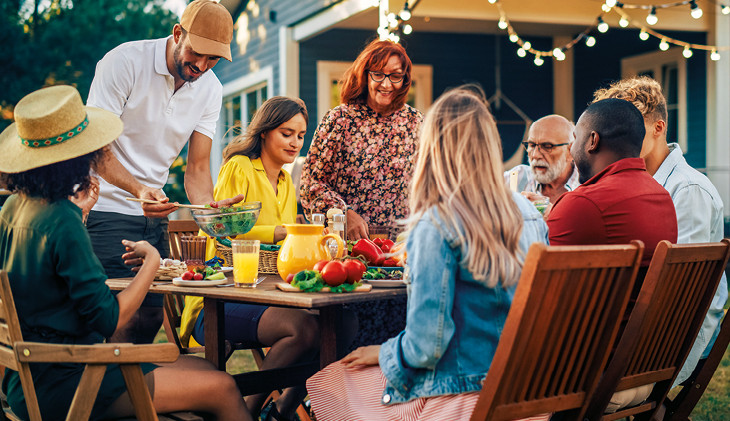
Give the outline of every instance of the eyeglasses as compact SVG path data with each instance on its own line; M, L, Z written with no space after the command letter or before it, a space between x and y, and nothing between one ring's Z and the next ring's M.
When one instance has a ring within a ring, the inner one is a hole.
M378 83L383 81L386 77L394 84L401 83L404 79L405 75L401 73L396 73L388 74L381 72L369 71L370 76L373 81Z
M557 147L569 145L569 143L554 144L550 143L537 143L527 141L529 142L520 142L528 152L538 147L542 153L550 153L553 149Z

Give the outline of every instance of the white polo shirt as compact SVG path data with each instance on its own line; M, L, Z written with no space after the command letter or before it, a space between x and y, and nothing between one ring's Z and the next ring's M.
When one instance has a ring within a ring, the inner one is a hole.
M146 40L124 43L110 51L98 62L88 98L87 105L108 110L120 116L124 124L124 130L121 136L111 144L111 149L122 165L141 183L154 188L162 188L166 182L170 167L194 131L213 139L222 102L222 85L212 71L207 71L195 82L186 82L175 93L173 77L168 70L166 62L166 44L169 37L164 39ZM100 196L93 210L134 215L143 215L140 203L124 200L133 195L101 179Z

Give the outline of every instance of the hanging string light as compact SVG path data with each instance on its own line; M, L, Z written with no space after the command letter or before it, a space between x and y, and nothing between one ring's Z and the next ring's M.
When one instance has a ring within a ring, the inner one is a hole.
M381 40L388 39L397 43L400 41L402 35L408 35L412 33L413 27L406 22L410 20L412 16L412 11L418 4L421 0L405 0L403 7L397 14L392 12L387 14L385 26L378 28L377 32ZM378 5L380 1L373 1L374 5Z
M692 0L690 3L691 15L694 19L698 19L702 17L703 13L702 9L698 6L695 0Z
M648 9L647 23L653 25L658 21L656 14L657 8L663 8L689 5L695 19L697 15L703 13L694 0L686 0L674 3L657 5L638 5L622 3L615 0L607 0L602 5L603 13L597 17L595 23L589 26L582 32L574 37L570 42L546 51L534 49L529 41L525 40L515 31L503 9L500 0L488 0L498 8L500 17L498 23L499 28L508 31L510 42L518 44L517 55L523 58L529 53L534 55L534 65L541 66L544 62L544 57L551 56L559 61L565 60L567 51L574 47L579 42L584 40L586 47L593 47L596 43L596 38L589 34L594 30L604 33L611 29L604 19L604 14L613 11L619 15L619 26L624 27L632 25L640 30L639 37L642 41L646 41L652 36L660 40L659 49L665 51L669 49L671 44L683 47L683 56L689 58L693 56L693 50L698 49L710 52L710 58L715 61L721 59L719 50L730 50L730 46L719 46L696 44L690 43L669 37L634 21L630 17L623 9ZM723 14L726 7L730 15L730 5L723 7ZM649 19L652 15L654 19Z
M654 26L658 21L658 17L656 15L656 8L652 7L649 13L646 18L647 25L648 24Z
M721 10L722 14L726 15L730 14L730 5L722 5Z

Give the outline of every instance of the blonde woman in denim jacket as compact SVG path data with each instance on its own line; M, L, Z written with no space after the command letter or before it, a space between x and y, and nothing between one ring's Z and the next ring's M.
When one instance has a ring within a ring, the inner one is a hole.
M479 389L491 363L514 293L526 252L533 242L547 242L547 228L539 212L525 198L508 190L502 177L501 144L495 123L480 92L462 86L445 94L430 108L423 124L416 168L411 188L407 246L408 262L408 310L405 330L381 345L362 347L316 374L306 383L317 420L420 420L469 419L477 400Z

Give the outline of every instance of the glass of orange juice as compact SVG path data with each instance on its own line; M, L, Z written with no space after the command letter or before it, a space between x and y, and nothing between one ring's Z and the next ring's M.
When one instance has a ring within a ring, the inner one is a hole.
M256 280L258 276L258 268L260 244L260 240L232 240L233 269L234 283L235 287L252 288L256 287Z

